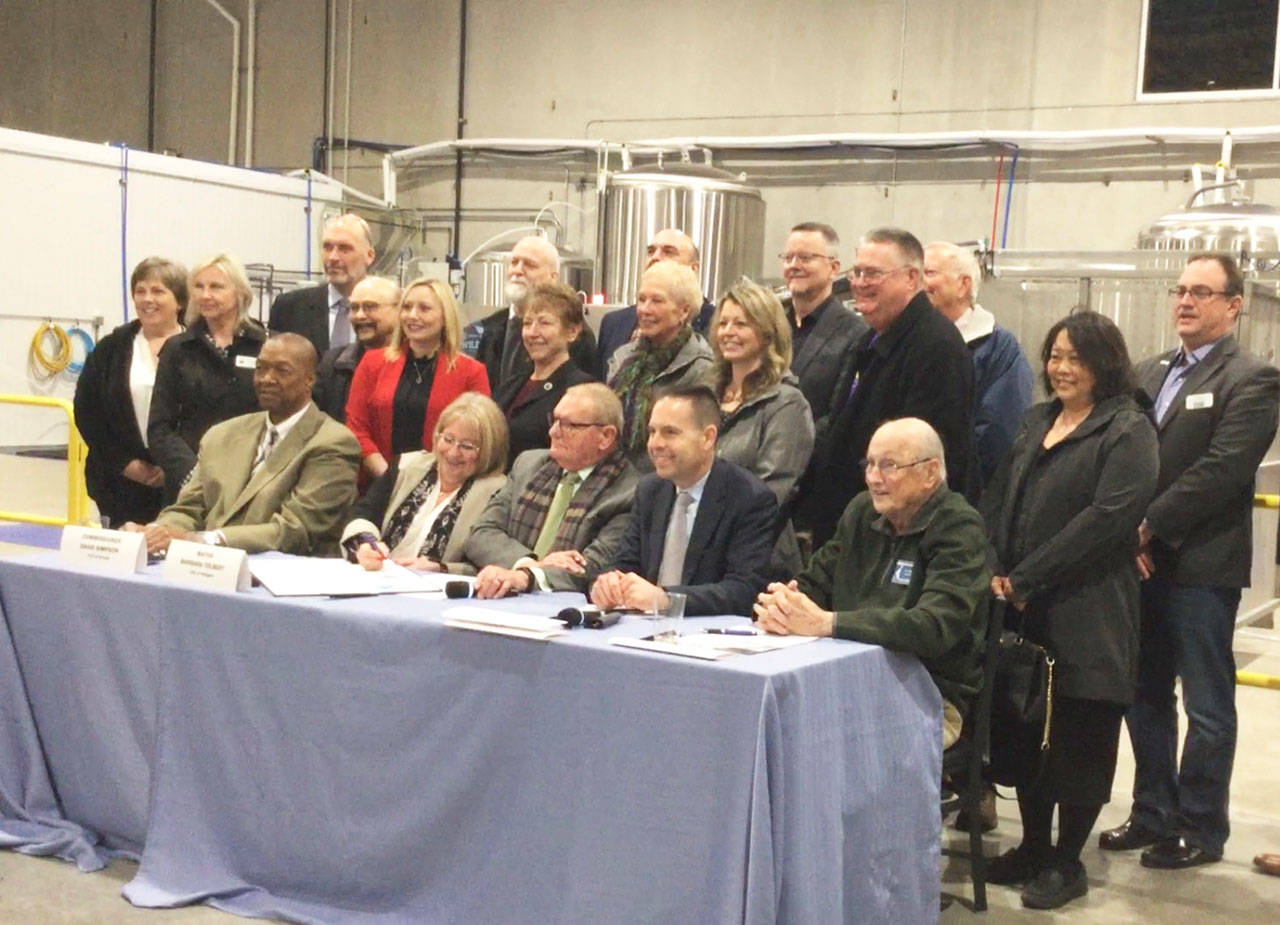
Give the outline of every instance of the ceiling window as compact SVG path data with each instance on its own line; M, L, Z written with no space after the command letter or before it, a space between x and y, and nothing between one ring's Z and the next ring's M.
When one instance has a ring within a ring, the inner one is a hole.
M1138 99L1250 97L1277 94L1277 38L1280 27L1280 0L1144 0Z

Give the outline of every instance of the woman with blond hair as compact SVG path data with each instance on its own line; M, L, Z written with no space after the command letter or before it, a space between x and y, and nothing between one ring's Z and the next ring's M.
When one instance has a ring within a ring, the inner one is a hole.
M755 473L776 495L783 518L774 565L789 575L797 573L802 564L787 512L796 484L806 467L814 444L814 426L809 406L791 369L791 329L779 300L770 290L743 277L721 299L709 330L715 361L710 385L720 399L722 416L716 455Z
M499 407L490 398L474 392L461 394L441 413L434 430L434 452L422 451L402 454L371 486L352 511L353 519L343 531L342 544L345 557L369 570L380 570L386 559L417 570L475 574L475 567L463 560L462 551L469 534L494 493L506 483L505 468L508 446L508 425Z
M187 330L168 339L159 353L147 427L148 446L157 465L164 471L164 503L171 503L195 462L200 440L212 425L259 408L252 380L257 357L268 335L262 325L248 316L253 295L245 270L237 259L222 252L193 265L188 280L189 299L185 318Z
M436 279L418 278L404 288L399 307L399 320L387 349L367 351L354 373L346 407L347 424L361 444L364 472L374 479L386 472L394 456L430 448L439 414L459 395L472 390L489 396L490 386L484 365L461 353L461 325L458 306L450 287Z

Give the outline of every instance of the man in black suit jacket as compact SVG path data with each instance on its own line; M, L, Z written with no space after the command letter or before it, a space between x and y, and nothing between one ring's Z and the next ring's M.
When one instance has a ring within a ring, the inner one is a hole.
M840 268L838 234L831 225L815 222L803 222L792 228L781 256L783 276L791 296L788 317L792 324L793 351L791 370L799 380L799 386L809 404L814 421L819 421L828 414L833 389L856 343L868 328L858 315L846 308L834 291Z
M858 311L870 328L858 342L833 392L830 415L816 422L816 439L809 469L804 478L796 514L797 528L812 530L814 550L829 540L848 502L866 487L861 459L877 426L887 420L913 416L927 421L940 436L945 448L949 487L963 493L969 491L972 449L973 363L957 327L934 310L923 288L923 247L915 236L901 229L881 228L868 233L858 249L852 277Z
M311 342L320 356L332 345L344 345L353 341L349 310L349 301L353 287L365 276L375 257L369 226L363 218L353 213L347 213L331 220L325 227L322 242L322 256L326 283L293 290L283 293L275 299L270 309L268 326L271 333L291 332L301 334Z
M597 348L598 366L595 371L600 381L607 382L609 361L617 349L631 340L637 323L636 305L632 304L624 308L615 310L604 316L601 321ZM698 276L700 265L700 257L698 249L690 236L674 228L667 228L657 232L647 246L644 270L662 260L668 260L690 267ZM695 332L706 337L716 307L706 299L691 324Z
M506 291L510 306L486 317L479 323L481 334L475 357L485 365L492 390L496 392L512 378L526 380L533 365L521 337L521 320L527 299L537 285L559 279L559 252L547 239L538 234L521 238L513 248L508 269ZM596 366L595 337L584 324L583 331L570 347L570 356L579 369L590 372Z
M603 608L628 607L649 611L655 603L664 608L667 591L688 595L684 612L690 615L750 614L755 594L767 586L770 557L777 533L778 510L774 494L754 475L734 464L716 458L715 449L720 413L718 400L706 385L670 389L655 402L650 416L648 450L656 471L642 478L637 487L633 515L612 570L599 576L591 589L592 601Z
M1280 393L1280 372L1241 349L1231 331L1243 303L1243 277L1233 258L1213 253L1190 256L1174 291L1174 325L1183 345L1177 351L1145 361L1136 368L1140 386L1154 402L1160 446L1160 472L1156 494L1139 529L1143 613L1136 700L1126 715L1135 757L1134 803L1127 822L1100 835L1100 847L1113 851L1150 846L1141 856L1143 866L1178 869L1220 860L1229 831L1228 796L1236 739L1232 638L1241 589L1249 584L1252 551L1251 522L1255 474L1276 433ZM1188 728L1178 767L1175 681L1180 678Z

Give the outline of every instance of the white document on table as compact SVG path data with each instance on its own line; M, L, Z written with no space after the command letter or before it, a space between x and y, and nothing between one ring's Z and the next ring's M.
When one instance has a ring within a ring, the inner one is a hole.
M706 660L716 660L739 654L755 654L793 646L814 641L818 637L756 635L752 636L694 633L681 635L674 641L657 641L646 638L613 637L609 640L611 644L632 648Z
M454 628L465 629L540 641L544 641L567 632L564 622L553 618L507 612L499 610L473 606L454 606L443 611L444 625Z
M254 577L275 596L366 596L422 592L441 592L450 576L443 573L421 573L387 561L379 571L368 571L358 564L334 558L277 557L252 557L250 567Z

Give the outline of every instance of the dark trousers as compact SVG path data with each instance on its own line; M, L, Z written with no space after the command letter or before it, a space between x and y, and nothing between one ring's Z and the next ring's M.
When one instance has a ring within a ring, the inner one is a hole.
M1139 682L1135 703L1125 714L1136 762L1132 816L1140 825L1165 835L1185 835L1189 842L1211 853L1220 854L1229 833L1228 796L1236 742L1235 667L1232 645L1235 617L1241 594L1237 588L1183 586L1157 576L1143 583ZM1182 680L1182 697L1188 725L1180 766L1177 760L1177 720L1174 679Z

